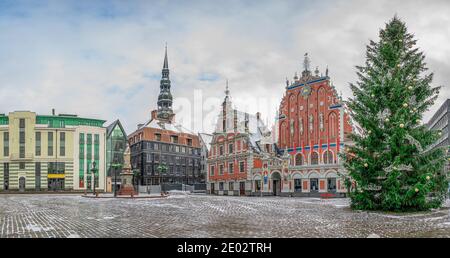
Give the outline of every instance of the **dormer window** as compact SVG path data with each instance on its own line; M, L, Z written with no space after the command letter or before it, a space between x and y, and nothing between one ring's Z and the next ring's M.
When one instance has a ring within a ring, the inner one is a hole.
M155 133L155 140L157 141L161 141L161 134L157 133Z

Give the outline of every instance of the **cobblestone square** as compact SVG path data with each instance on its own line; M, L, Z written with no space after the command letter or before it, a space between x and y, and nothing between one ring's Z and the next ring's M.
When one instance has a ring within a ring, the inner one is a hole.
M238 197L174 194L165 199L98 199L86 198L76 195L9 195L1 194L0 199L0 237L17 238L64 238L139 237L321 237L450 237L449 201L442 209L429 212L409 214L389 214L385 213L350 211L348 199L290 198L278 197Z

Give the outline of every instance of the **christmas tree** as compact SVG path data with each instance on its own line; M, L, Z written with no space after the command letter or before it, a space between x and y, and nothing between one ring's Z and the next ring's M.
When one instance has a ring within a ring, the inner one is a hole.
M358 82L350 84L354 97L347 102L354 120L359 126L361 132L352 135L354 145L348 148L344 156L345 166L350 177L346 180L352 207L356 209L395 211L416 211L439 207L445 199L447 180L443 170L445 159L443 149L431 149L430 147L442 133L430 131L421 123L423 113L433 105L439 93L440 87L431 87L433 73L427 73L424 54L415 47L416 41L413 35L407 32L407 27L399 18L395 17L379 32L379 42L371 41L367 48L365 66L357 66Z

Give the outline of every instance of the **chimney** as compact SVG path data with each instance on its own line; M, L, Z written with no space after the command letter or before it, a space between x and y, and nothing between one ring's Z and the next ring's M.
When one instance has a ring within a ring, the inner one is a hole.
M52 108L52 115L55 116L55 110L56 109Z
M257 120L260 120L261 113L259 112L256 113Z
M153 110L152 112L151 110L151 119L153 120L157 118L157 110Z

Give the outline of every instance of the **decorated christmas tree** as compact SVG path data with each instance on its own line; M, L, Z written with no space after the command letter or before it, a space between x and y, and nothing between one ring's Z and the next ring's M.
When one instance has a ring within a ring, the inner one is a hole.
M352 135L354 145L348 148L343 156L348 174L347 185L350 190L351 206L355 209L397 211L409 211L426 210L439 207L445 198L447 186L447 180L443 170L445 159L443 150L429 147L440 137L441 132L429 131L422 122L423 114L434 102L438 96L440 87L431 87L433 73L427 73L424 54L416 48L416 41L412 34L408 33L406 25L399 18L395 17L379 32L379 42L370 41L367 49L365 66L357 66L358 82L350 84L354 97L347 102L353 118L360 128L360 132Z

